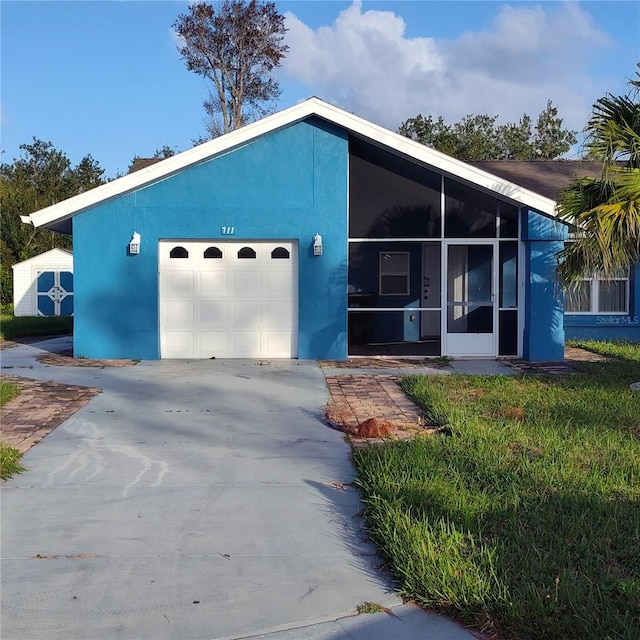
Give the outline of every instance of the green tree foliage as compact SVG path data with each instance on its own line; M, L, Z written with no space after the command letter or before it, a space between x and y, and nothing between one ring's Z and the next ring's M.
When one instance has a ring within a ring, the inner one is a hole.
M556 158L567 152L576 141L575 132L563 128L562 119L558 117L558 111L549 100L546 107L539 115L534 128L530 116L524 114L518 123L497 124L498 116L480 115L469 115L458 122L448 125L441 116L435 121L432 116L419 115L405 121L398 130L399 133L428 146L464 161L495 160L544 160Z
M85 156L74 168L67 156L50 143L33 138L32 144L21 144L22 157L0 165L0 200L2 211L0 226L0 299L3 304L12 302L12 265L56 247L71 248L71 239L67 236L22 223L20 216L29 214L104 183L103 175L104 171L90 155Z
M582 178L575 180L560 197L558 211L560 217L572 224L576 234L576 241L569 244L559 255L558 275L566 287L594 274L612 277L636 264L640 259L640 74L636 71L636 78L629 80L629 90L626 95L616 96L607 94L594 104L591 117L586 128L586 143L587 157L601 161L604 167L600 179Z
M204 105L207 116L205 122L211 138L236 129L256 118L269 113L280 94L280 85L272 76L272 71L279 66L289 47L283 43L286 30L283 16L277 12L275 3L255 0L224 0L217 8L207 2L196 2L190 5L188 13L179 15L173 26L181 41L179 52L186 64L187 68L211 82L213 86Z

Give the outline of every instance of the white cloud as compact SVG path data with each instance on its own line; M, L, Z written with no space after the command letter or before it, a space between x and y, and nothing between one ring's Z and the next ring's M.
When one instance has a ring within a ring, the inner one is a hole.
M501 121L516 120L525 112L534 117L545 107L547 99L553 100L567 126L581 130L593 100L603 92L589 76L590 56L609 44L608 37L597 29L590 15L573 2L524 7L502 6L488 30L468 32L453 40L438 40L428 37L406 37L404 19L390 11L363 10L357 1L338 15L333 25L312 29L291 13L286 14L288 54L283 64L284 74L309 88L309 92L395 130L403 120L419 113L445 116L447 120L456 120L468 114L500 115ZM438 4L425 3L425 11L437 11Z

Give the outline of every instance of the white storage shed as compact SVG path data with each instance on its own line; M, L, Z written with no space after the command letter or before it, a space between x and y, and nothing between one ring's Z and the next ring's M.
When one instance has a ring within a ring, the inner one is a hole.
M13 265L13 278L14 316L73 316L73 256L71 251L55 248L37 256Z

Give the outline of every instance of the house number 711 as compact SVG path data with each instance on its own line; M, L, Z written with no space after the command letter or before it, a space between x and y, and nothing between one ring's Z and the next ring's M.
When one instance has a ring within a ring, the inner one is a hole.
M235 227L233 226L221 226L220 229L221 235L234 235L235 233Z

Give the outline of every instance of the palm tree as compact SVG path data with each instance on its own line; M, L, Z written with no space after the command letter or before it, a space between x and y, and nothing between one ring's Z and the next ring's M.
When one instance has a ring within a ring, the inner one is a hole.
M558 210L559 217L568 222L575 231L575 241L570 243L559 254L558 276L565 286L576 285L581 279L597 273L610 279L640 261L640 73L636 71L636 78L629 80L630 90L626 96L607 95L596 102L586 128L587 140L585 145L590 157L602 161L603 169L600 179L582 178L575 180L559 197Z

